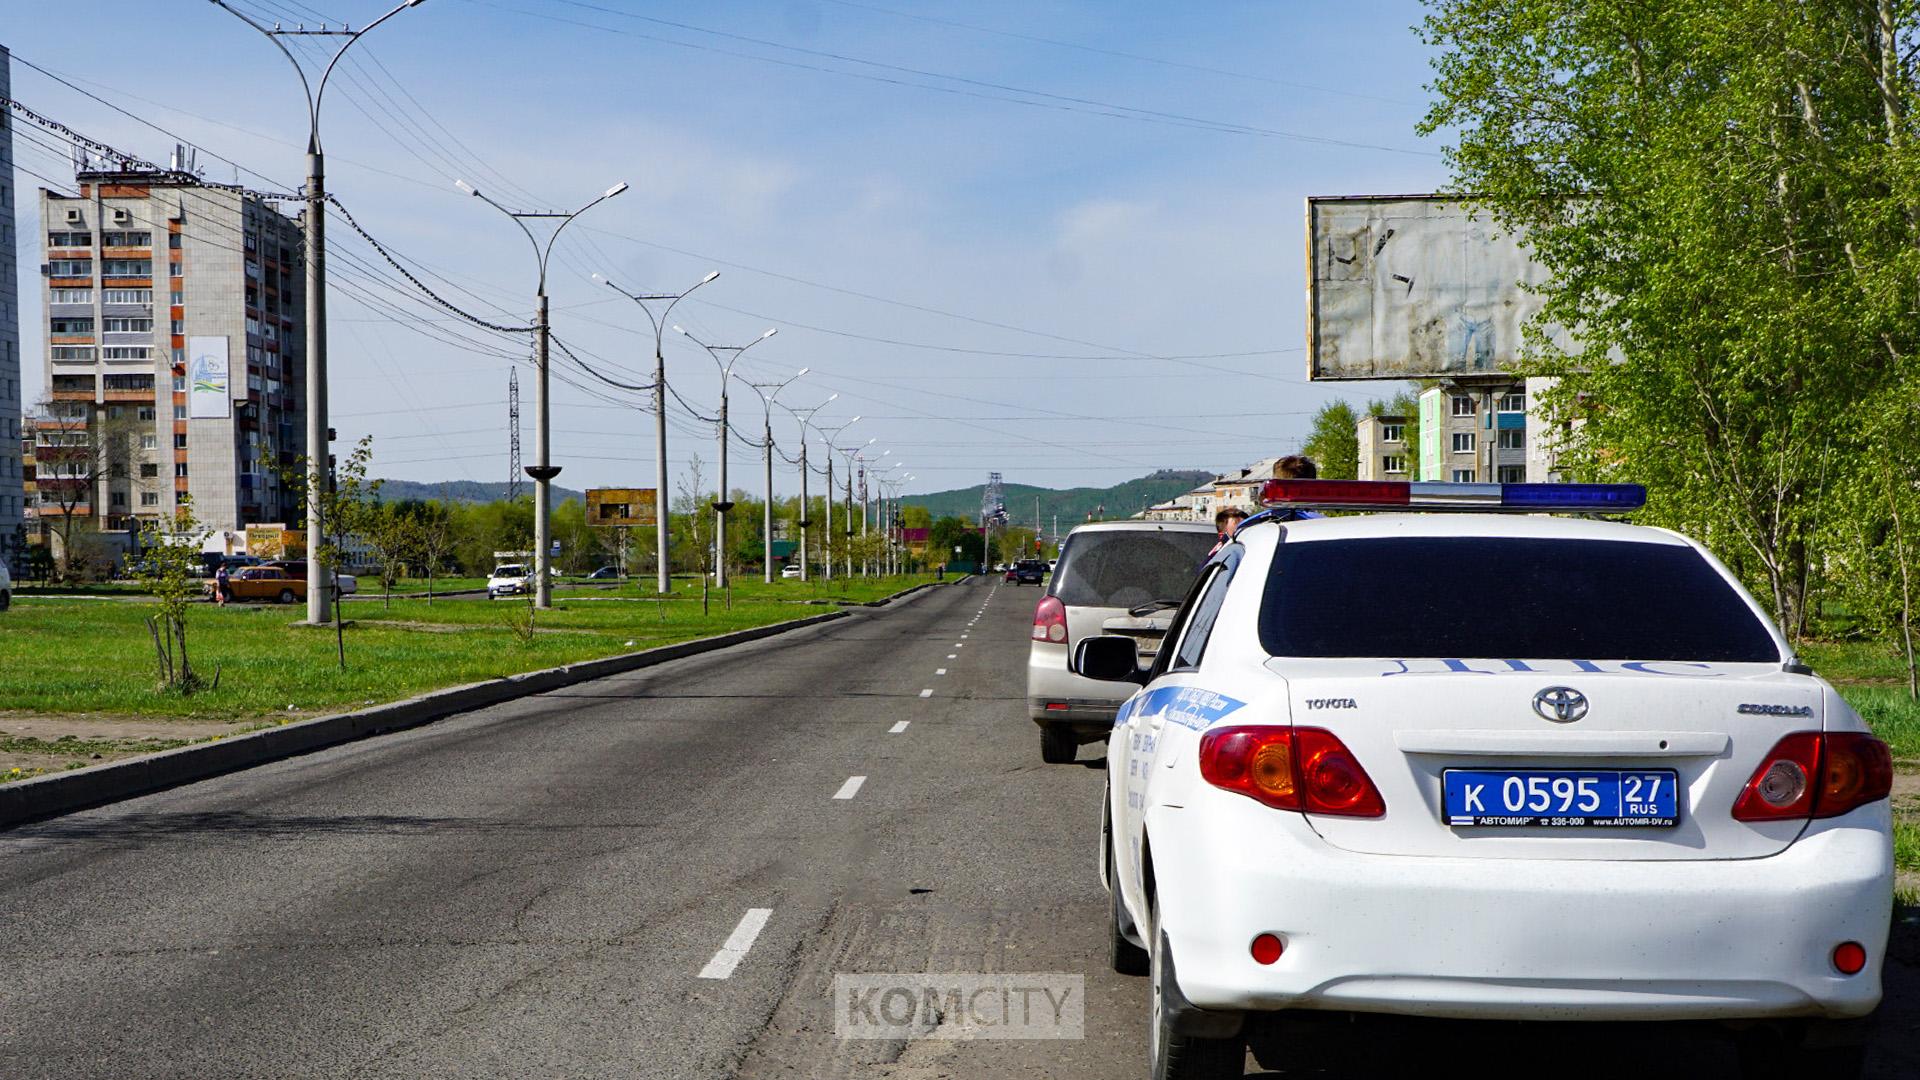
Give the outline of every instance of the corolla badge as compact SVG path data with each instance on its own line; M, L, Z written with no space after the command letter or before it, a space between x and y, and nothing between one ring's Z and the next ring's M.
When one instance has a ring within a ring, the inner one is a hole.
M1589 702L1583 693L1568 687L1556 686L1540 690L1533 698L1533 710L1543 718L1556 723L1568 723L1580 720L1588 713Z

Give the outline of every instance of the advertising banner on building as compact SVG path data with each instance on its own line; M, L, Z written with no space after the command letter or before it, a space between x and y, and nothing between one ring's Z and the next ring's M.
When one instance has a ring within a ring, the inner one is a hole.
M655 503L655 489L603 489L589 489L586 493L586 525L605 527L636 527L656 525Z
M232 380L228 350L228 338L224 336L195 337L188 338L189 419L224 419L230 417Z

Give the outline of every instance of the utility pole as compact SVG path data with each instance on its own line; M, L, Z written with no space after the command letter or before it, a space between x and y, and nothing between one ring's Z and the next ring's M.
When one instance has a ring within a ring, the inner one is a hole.
M773 504L774 498L773 475L774 442L771 432L771 409L779 394L786 386L806 374L811 369L804 367L780 383L754 383L742 377L741 381L756 392L763 404L763 452L765 471L765 501L763 509L763 581L772 584ZM802 445L802 467L804 475L804 431ZM800 516L805 517L804 500Z
M800 531L799 548L802 581L810 580L808 533L813 523L809 516L811 512L808 486L810 469L807 461L808 429L810 420L818 411L838 398L838 394L834 393L818 405L802 411L784 406L800 425L800 462L801 498L798 518L796 524ZM802 369L802 375L808 369Z
M836 495L833 473L834 440L839 434L859 420L860 416L856 416L835 428L816 427L821 433L826 455L825 531L826 541L823 552L824 578L830 581L833 576L833 505Z
M505 214L524 232L534 250L538 270L535 326L536 406L536 464L524 470L535 482L535 517L534 540L535 606L542 609L551 608L551 547L550 543L551 481L562 469L550 463L549 350L550 335L549 308L546 279L549 257L561 231L579 215L628 189L623 181L572 212L536 212L511 210L488 197L462 178L457 180L455 186ZM543 246L527 222L555 223Z
M777 334L777 328L769 328L757 338L744 345L734 346L709 345L676 323L673 329L707 351L721 371L720 409L717 423L719 466L718 491L713 506L716 516L715 543L716 588L726 589L728 574L726 563L726 516L733 506L728 480L729 438L728 416L729 388L734 366L745 351ZM731 359L722 361L721 352L731 352ZM770 477L770 443L769 439L769 499L771 490Z
M520 432L520 398L517 380L517 369L510 369L509 392L509 474L506 491L508 503L517 500L522 470Z
M320 554L327 542L322 509L326 468L330 455L330 429L328 422L327 328L324 229L327 194L320 128L321 107L328 78L343 55L367 33L405 9L419 5L425 0L405 0L356 32L344 25L335 31L322 24L317 30L285 30L276 25L271 29L221 0L210 1L266 36L293 66L307 96L310 127L306 155L307 175L303 229L306 336L305 363L306 440L307 622L317 625L330 621L334 579ZM314 82L283 41L282 37L345 38Z
M631 300L646 314L653 329L655 342L655 367L652 394L656 425L656 487L655 491L657 592L664 595L671 591L668 486L667 433L665 420L667 385L664 366L663 336L667 318L673 306L697 289L717 279L720 271L710 271L699 282L678 294L642 294L628 293L602 274L594 273L593 278ZM667 301L666 308L656 317L648 304L655 301Z

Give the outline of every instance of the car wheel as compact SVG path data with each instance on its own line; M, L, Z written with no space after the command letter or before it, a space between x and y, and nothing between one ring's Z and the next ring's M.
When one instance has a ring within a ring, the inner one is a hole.
M293 604L296 600L296 595L292 589L282 589L279 594L278 601L283 604Z
M1110 899L1109 926L1109 950L1110 966L1115 973L1131 976L1145 976L1151 974L1151 955L1147 950L1135 944L1124 935L1121 929L1125 914L1113 841L1110 832L1107 839L1108 880Z
M1069 764L1076 760L1078 749L1077 737L1071 726L1055 723L1048 723L1041 726L1041 755L1044 762L1050 764Z
M1165 933L1159 930L1157 906L1153 918L1152 951L1150 955L1150 991L1149 1058L1151 1080L1202 1080L1206 1078L1239 1077L1244 1075L1246 1043L1243 1035L1237 1033L1227 1037L1205 1037L1177 1031L1176 1016L1189 1007L1175 979L1172 959Z
M1789 1075L1827 1080L1855 1080L1864 1074L1866 1047L1859 1038L1865 1029L1857 1022L1840 1021L1827 1026L1818 1021L1809 1021L1804 1027L1789 1031L1763 1026L1741 1033L1736 1042L1741 1077L1753 1078Z

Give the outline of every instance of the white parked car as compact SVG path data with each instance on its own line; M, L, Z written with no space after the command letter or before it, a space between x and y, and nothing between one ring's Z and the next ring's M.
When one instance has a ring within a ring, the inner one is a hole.
M1117 521L1080 525L1066 539L1059 562L1036 609L1030 635L1027 681L1028 716L1040 727L1042 760L1053 764L1074 761L1080 743L1103 740L1111 730L1115 712L1131 688L1084 678L1068 670L1072 643L1100 634L1124 634L1137 640L1143 656L1149 660L1217 536L1211 527L1202 524L1137 521Z
M1861 1067L1861 1021L1878 1006L1892 892L1889 752L1831 686L1812 674L1730 572L1694 541L1673 532L1597 520L1456 513L1249 521L1198 577L1150 670L1137 672L1131 638L1082 638L1073 659L1081 674L1139 684L1110 734L1100 864L1110 888L1114 968L1151 977L1153 1077L1240 1076L1248 1037L1261 1049L1266 1017L1367 1013L1515 1020L1721 1021L1736 1029L1746 1076L1856 1075ZM1430 488L1515 510L1633 502L1632 486L1392 484L1275 480L1268 499L1419 506Z
M495 599L501 596L524 594L532 588L531 571L523 564L502 564L495 567L488 579L487 586L488 599Z
M797 579L803 576L802 568L797 564L790 564L782 567L780 576L784 579Z
M0 560L0 611L6 610L10 607L13 588L8 567L4 560Z

